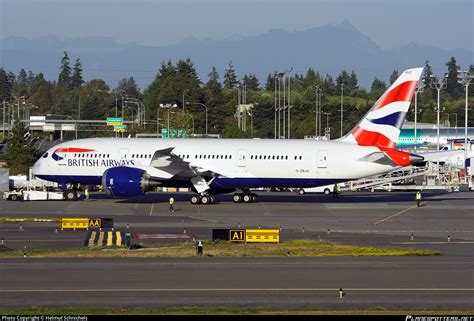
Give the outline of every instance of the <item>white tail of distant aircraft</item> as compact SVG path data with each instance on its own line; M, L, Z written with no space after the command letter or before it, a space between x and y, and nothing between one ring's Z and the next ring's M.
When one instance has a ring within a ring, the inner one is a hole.
M214 202L213 194L238 190L242 192L234 194L234 201L252 202L257 198L249 189L261 187L285 187L304 188L328 185L387 172L399 167L423 161L423 157L394 149L398 136L423 68L405 70L356 126L342 139L332 141L251 139L134 139L104 138L82 139L63 143L47 151L33 167L33 174L40 178L64 184L102 184L110 195L120 197L139 196L157 186L190 187L197 193L190 202L207 204ZM74 196L74 191L68 191L67 195Z

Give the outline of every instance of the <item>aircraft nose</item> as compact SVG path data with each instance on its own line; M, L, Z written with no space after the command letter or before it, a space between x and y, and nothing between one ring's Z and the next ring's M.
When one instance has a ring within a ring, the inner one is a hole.
M42 164L42 160L40 157L40 159L36 161L32 168L32 174L36 176L36 175L40 174L41 166L42 168L41 162Z

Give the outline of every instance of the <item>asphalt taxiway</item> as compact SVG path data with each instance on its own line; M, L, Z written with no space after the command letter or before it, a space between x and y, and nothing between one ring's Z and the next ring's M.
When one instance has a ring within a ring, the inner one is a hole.
M193 206L188 202L190 194L175 194L177 212L169 213L167 201L170 194L156 194L129 200L108 199L95 193L90 201L9 202L0 200L0 212L2 217L114 217L116 229L125 229L127 224L132 232L161 233L182 233L184 229L202 239L209 239L213 228L241 227L282 227L282 239L303 238L322 239L341 243L395 247L408 247L440 250L444 255L431 257L334 257L304 258L290 257L268 258L130 258L0 259L0 307L44 306L49 307L91 306L112 307L167 307L171 306L254 307L310 309L395 308L418 308L474 310L474 193L425 193L423 207L416 207L413 193L344 193L336 200L324 195L297 195L285 193L259 193L259 204L233 204L228 195L218 197L219 204ZM3 223L0 227L0 236L4 237L6 246L15 249L30 247L77 247L83 244L84 232L54 232L58 223L23 223L20 231L19 224ZM337 297L340 286L347 294L342 300Z

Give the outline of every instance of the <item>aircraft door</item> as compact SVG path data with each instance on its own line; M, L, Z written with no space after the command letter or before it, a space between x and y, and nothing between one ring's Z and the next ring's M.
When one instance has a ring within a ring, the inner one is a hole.
M118 159L121 160L127 159L127 157L129 150L127 149L122 148L120 149L119 150L119 155Z
M328 151L324 150L320 150L322 151L318 151L317 158L317 165L318 169L323 168L327 168L328 162Z
M238 150L237 152L236 165L239 167L246 167L246 158L247 150Z

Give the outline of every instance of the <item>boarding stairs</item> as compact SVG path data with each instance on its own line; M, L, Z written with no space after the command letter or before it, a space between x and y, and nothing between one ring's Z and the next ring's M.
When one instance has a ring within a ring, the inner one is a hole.
M380 175L372 176L349 182L348 187L345 189L352 191L364 189L368 188L372 188L381 187L395 183L408 183L415 178L421 176L426 175L433 172L432 166L428 165L427 166L419 167L411 166L405 167Z

